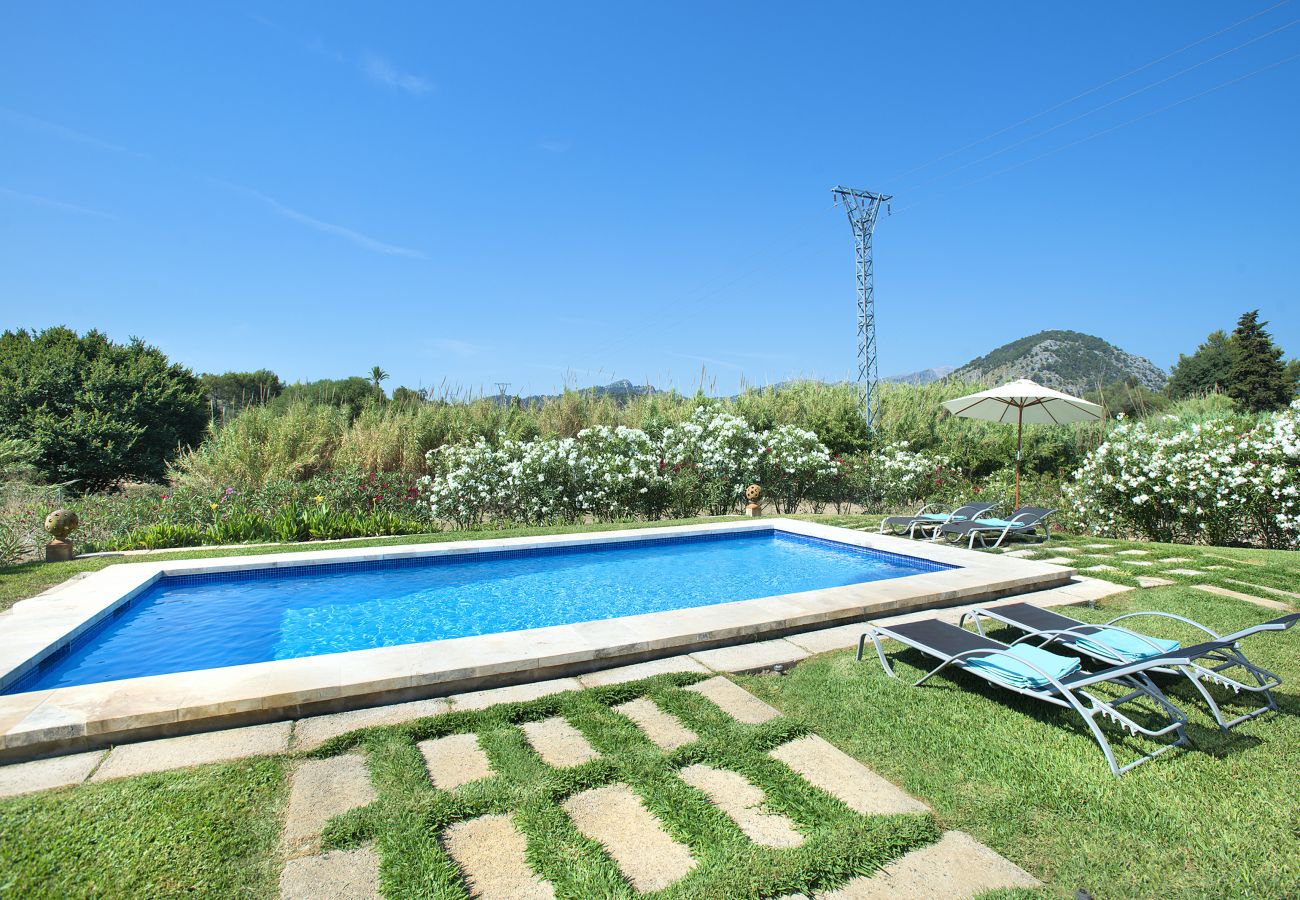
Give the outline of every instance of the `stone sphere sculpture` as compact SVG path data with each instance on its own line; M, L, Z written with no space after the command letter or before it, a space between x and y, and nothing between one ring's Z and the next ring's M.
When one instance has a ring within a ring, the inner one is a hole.
M751 484L744 490L744 496L748 502L745 508L745 515L752 517L756 517L760 514L761 508L761 500L763 493L761 486L757 484Z
M79 527L79 519L75 512L65 509L60 509L52 512L45 518L44 525L45 529L57 540L61 541L66 540L69 535Z

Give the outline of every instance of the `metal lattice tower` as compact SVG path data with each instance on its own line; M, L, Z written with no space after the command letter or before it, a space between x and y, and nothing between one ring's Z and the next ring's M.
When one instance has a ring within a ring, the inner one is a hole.
M860 399L869 429L875 426L878 396L878 376L872 250L872 237L881 204L888 204L893 196L839 186L832 188L835 203L845 207L855 237L857 269L857 290L858 382Z

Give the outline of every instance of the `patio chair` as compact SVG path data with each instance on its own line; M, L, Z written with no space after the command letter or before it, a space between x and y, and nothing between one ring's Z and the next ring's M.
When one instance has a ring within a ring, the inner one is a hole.
M1061 656L1024 643L1028 636L1008 645L937 619L873 627L859 639L857 658L862 659L867 639L871 638L885 673L895 678L881 645L881 637L890 638L941 662L914 684L918 686L952 665L1004 689L1076 712L1088 726L1115 777L1176 747L1190 745L1185 732L1187 717L1164 694L1147 674L1158 667L1183 665L1213 649L1230 646L1228 642L1213 642L1111 667L1092 673L1083 670L1076 658ZM1110 744L1097 719L1109 718L1131 733L1157 739L1172 735L1175 739L1121 767L1117 762ZM1154 713L1163 724L1148 728L1125 713L1120 707L1149 700L1142 708L1149 714ZM1103 699L1086 689L1106 683L1128 691L1116 699Z
M1037 535L1040 526L1042 530L1041 543L1050 540L1050 527L1045 520L1057 510L1034 507L1021 507L1013 512L1009 519L985 518L959 522L950 522L939 526L935 531L934 539L945 538L951 542L958 542L967 538L969 548L974 549L974 543L978 540L983 548L997 548L1011 536L1028 538ZM995 536L996 540L990 545L988 540Z
M982 620L990 619L1043 639L1040 648L1056 643L1075 652L1109 665L1137 662L1183 649L1178 641L1156 638L1116 625L1119 621L1139 616L1154 616L1178 620L1204 632L1215 643L1195 645L1209 648L1191 656L1191 663L1162 666L1151 671L1184 675L1202 696L1222 731L1278 708L1271 691L1283 683L1279 676L1251 662L1237 646L1241 639L1261 632L1286 630L1300 621L1300 613L1290 613L1229 635L1220 635L1201 623L1176 614L1153 611L1128 613L1101 625L1088 624L1055 611L1041 608L1028 603L1014 603L1002 606L976 609L962 616L963 623L969 614L980 633L984 633ZM1228 721L1207 688L1206 681L1239 692L1263 694L1264 705ZM1235 668L1243 669L1251 681L1244 681L1224 673Z
M926 531L954 521L966 521L987 513L995 505L990 503L968 503L949 512L939 510L937 504L928 504L912 516L892 516L885 519L880 524L879 533L883 534L887 533L915 538L918 531L924 536Z

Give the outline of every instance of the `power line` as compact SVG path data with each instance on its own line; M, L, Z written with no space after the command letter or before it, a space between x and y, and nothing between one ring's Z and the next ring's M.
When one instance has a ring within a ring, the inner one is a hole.
M1023 119L903 172L891 179L890 183L897 183L914 173L980 145L996 137L1025 125L1081 99L1148 69L1204 43L1229 32L1272 11L1289 4L1292 0L1282 0L1273 5L1170 52L1053 105Z

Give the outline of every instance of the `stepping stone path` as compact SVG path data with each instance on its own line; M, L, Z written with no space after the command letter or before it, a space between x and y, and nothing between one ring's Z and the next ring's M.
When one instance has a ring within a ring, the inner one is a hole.
M1100 565L1091 566L1085 568L1084 571L1119 571L1116 567L1102 564Z
M1072 563L1073 559L1067 556L1055 556L1044 559L1036 560L1047 564L1062 565L1067 565Z
M1116 555L1127 556L1140 556L1149 555L1149 551L1140 549L1127 549L1118 551Z
M1015 549L1011 550L1004 550L1002 551L1005 556L1016 558L1020 558L1029 557L1035 555L1038 551L1030 549Z
M697 740L697 735L685 727L673 716L664 712L651 700L643 697L614 707L614 711L626 716L634 721L652 742L665 751L671 751Z
M1023 870L963 832L949 831L933 844L905 855L875 875L854 878L837 890L817 895L819 900L892 900L896 898L926 898L930 900L964 900L986 891L1002 888L1035 888L1040 883Z
M1249 582L1227 579L1232 583L1246 587L1250 587L1265 591L1278 596L1286 597L1292 600L1300 601L1300 593L1293 592L1264 585L1256 585Z
M470 782L489 777L493 774L488 758L478 743L477 734L471 733L456 734L421 742L417 745L424 758L427 771L435 787L449 791Z
M527 839L517 828L509 815L488 815L450 825L443 833L441 842L461 870L469 887L471 896L480 900L553 900L555 895L553 887L534 873L526 861Z
M1248 602L1271 609L1290 611L1290 605L1281 601L1272 600L1212 585L1199 584L1193 585L1195 589L1220 596L1228 597Z
M729 816L751 841L760 845L783 848L795 847L802 843L804 838L795 828L793 822L784 815L766 812L761 809L764 799L763 792L738 773L696 763L683 769L678 774L684 781L705 794L713 804Z
M287 861L281 875L280 884L280 900L372 900L379 897L377 888L379 859L373 848L366 847L344 851L331 851L320 855L301 857Z
M319 898L378 898L378 855L369 847L319 853L321 832L329 820L345 812L374 802L376 798L362 754L350 753L325 759L304 761L294 772L281 845L287 859L280 880L281 900L315 900Z
M783 763L812 784L840 800L856 812L865 815L885 815L926 812L928 807L876 773L820 737L813 735L794 740L771 751L769 755Z
M760 724L776 718L781 714L777 710L725 678L719 676L696 684L686 688L686 690L698 693L710 700L718 706L726 713L745 724Z
M553 717L542 721L525 723L521 726L533 748L548 765L558 768L566 768L578 765L596 758L600 755L579 731L561 717Z
M1123 564L1129 566L1137 566L1148 567L1154 565L1153 561L1134 559L1127 559L1122 560Z
M1105 544L1086 544L1088 545L1083 545L1085 549L1102 550L1107 550L1112 549L1113 545Z
M616 784L585 791L570 797L563 802L563 808L580 832L603 846L635 889L641 892L660 890L681 879L697 865L688 848L674 840L664 829L656 817L644 807L639 796L626 784Z
M376 799L363 756L356 752L324 759L304 761L294 772L282 842L286 855L294 858L319 851L321 831L330 819L352 809L368 805Z
M1191 562L1193 558L1185 557L1167 557L1160 560L1161 563L1172 564Z
M1177 583L1172 580L1158 577L1146 576L1139 576L1137 580L1140 587L1147 588L1170 586Z
M1198 576L1205 575L1206 571L1186 568L1175 568L1165 570L1166 574L1171 574L1187 576Z

